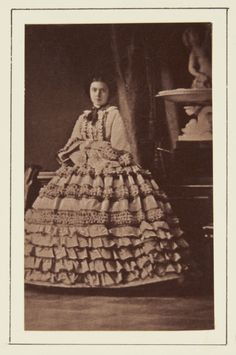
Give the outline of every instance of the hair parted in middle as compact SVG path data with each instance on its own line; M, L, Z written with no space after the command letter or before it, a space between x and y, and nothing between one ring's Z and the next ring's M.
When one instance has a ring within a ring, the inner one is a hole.
M98 71L87 77L84 87L85 92L88 97L90 97L90 87L92 83L97 81L102 82L103 82L108 86L109 92L109 99L111 99L116 93L116 86L115 79L113 79L111 78L111 74L101 71Z

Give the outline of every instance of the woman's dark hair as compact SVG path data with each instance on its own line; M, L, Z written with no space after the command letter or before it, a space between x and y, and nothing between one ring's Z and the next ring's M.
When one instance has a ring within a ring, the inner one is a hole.
M84 86L85 92L88 97L90 97L90 84L96 81L104 82L108 87L109 89L109 99L110 99L115 95L116 91L116 84L114 79L112 79L110 73L109 75L106 73L101 72L97 72L88 77Z

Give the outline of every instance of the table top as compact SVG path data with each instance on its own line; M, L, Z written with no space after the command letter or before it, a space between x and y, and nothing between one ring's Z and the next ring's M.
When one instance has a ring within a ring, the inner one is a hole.
M179 88L177 89L160 91L155 97L160 98L177 103L185 104L189 105L190 104L211 104L212 100L212 89L210 88Z

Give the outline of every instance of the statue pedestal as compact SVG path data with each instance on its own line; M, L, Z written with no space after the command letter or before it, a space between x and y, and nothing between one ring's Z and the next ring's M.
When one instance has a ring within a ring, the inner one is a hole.
M166 100L179 104L185 108L186 114L193 117L190 120L182 130L182 134L178 138L178 140L185 141L199 141L212 140L212 108L211 104L212 98L212 88L192 88L190 89L183 89L167 90L159 92L158 97L162 97Z
M173 179L181 183L186 184L212 184L212 141L178 141L176 148L174 151L173 175Z
M187 114L192 117L190 120L182 130L182 135L178 136L178 140L183 141L212 141L212 106L207 105L202 107L200 106L185 106L184 108Z

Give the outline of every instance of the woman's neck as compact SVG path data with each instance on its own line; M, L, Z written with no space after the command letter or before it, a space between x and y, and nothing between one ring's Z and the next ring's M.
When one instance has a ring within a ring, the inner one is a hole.
M110 105L107 103L103 105L98 105L100 106L96 105L93 105L93 108L96 108L97 110L102 109L104 109L108 107Z

